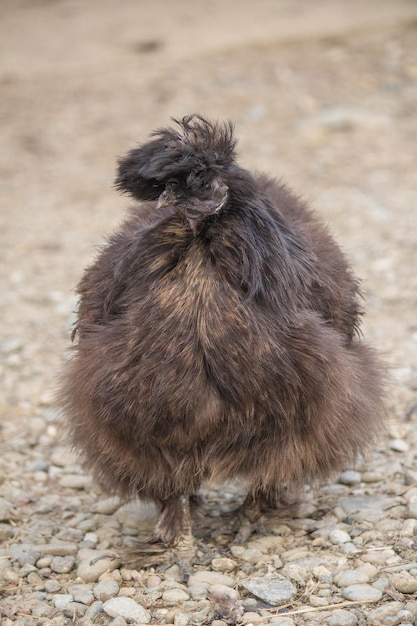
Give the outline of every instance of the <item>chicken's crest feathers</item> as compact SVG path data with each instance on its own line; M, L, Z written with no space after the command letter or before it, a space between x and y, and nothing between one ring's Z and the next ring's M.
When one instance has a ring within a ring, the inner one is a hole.
M233 137L233 124L229 122L224 124L211 121L199 115L190 115L179 120L173 119L178 128L162 128L151 134L154 138L128 153L126 157L119 159L117 177L114 185L118 190L127 193L140 200L156 200L162 192L167 181L172 178L191 173L200 175L209 170L218 173L231 167L235 159L235 141Z

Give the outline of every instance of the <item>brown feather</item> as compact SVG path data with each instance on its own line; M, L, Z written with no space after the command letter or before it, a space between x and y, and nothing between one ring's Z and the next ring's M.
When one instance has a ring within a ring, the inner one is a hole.
M71 442L81 454L85 465L108 491L152 500L164 506L184 495L196 494L204 482L242 478L255 499L277 502L283 485L291 488L324 479L346 467L372 443L381 426L381 369L374 353L358 335L361 313L359 286L342 252L314 214L284 186L263 176L255 176L236 165L231 125L221 126L197 116L184 118L177 129L159 130L151 141L130 152L120 163L116 186L139 200L119 232L112 236L79 284L78 342L62 378L61 397ZM164 538L174 543L182 525L174 522L175 505L170 514L165 511Z

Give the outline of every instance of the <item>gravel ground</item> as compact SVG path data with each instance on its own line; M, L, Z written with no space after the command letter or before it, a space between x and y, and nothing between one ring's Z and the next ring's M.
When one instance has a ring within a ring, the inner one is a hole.
M325 624L335 626L416 624L417 614L417 411L411 411L417 400L417 194L415 174L417 150L417 4L410 1L318 1L312 9L307 0L242 2L147 2L3 0L1 10L1 203L0 373L2 378L0 447L0 612L2 625L127 624L274 624L282 626ZM196 111L235 121L243 165L280 176L312 204L330 226L363 280L367 303L366 336L380 349L390 367L385 434L370 455L314 494L307 489L299 513L294 518L267 518L268 535L254 534L247 545L230 547L227 523L242 495L237 484L207 489L203 514L197 521L197 536L211 548L205 565L196 566L188 584L180 582L177 566L136 571L122 566L121 551L154 522L155 510L106 497L86 476L61 440L58 412L52 396L56 374L68 348L75 301L73 289L98 244L121 220L126 202L111 189L115 159L170 117Z

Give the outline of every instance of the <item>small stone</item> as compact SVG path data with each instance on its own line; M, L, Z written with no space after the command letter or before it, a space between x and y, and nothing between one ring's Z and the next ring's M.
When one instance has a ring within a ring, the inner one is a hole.
M246 624L248 625L253 623L254 624L259 624L263 619L258 613L252 612L245 612L240 621L242 624Z
M187 626L190 622L190 617L188 614L184 613L179 613L174 616L174 626Z
M127 626L127 623L122 617L118 616L119 617L115 617L110 623L110 626Z
M339 476L338 481L339 483L347 485L356 485L360 483L362 479L361 474L358 472L353 470L349 470L344 472Z
M403 524L401 531L401 536L403 537L414 538L415 535L417 535L417 523L416 519L410 518L411 519L406 519Z
M336 544L343 544L351 541L349 534L342 530L338 528L334 529L330 532L328 537L331 543Z
M84 616L92 620L103 612L103 603L100 601L96 601L90 606L89 606Z
M397 591L408 594L417 592L417 578L412 576L406 572L400 572L397 574L393 574L391 578L391 582Z
M380 626L386 623L394 623L392 622L387 622L384 620L391 618L396 617L400 611L405 607L401 602L388 602L370 611L367 617L367 625L372 626Z
M417 519L417 501L412 500L408 502L407 509L407 516L410 518Z
M75 563L75 558L71 556L57 556L52 559L50 566L51 570L57 573L67 573L71 571L74 567Z
M47 593L52 593L52 594L56 593L61 590L62 586L60 583L55 580L51 579L45 582L44 586Z
M69 602L63 610L65 616L71 618L84 616L87 610L87 606L81 603L77 602Z
M382 598L383 592L370 585L366 584L355 584L344 588L342 592L342 596L347 600L352 601L361 601L378 602Z
M174 565L170 567L165 571L165 579L173 580L174 581L178 582L182 582L182 574L178 565Z
M369 471L367 472L363 472L362 475L362 482L369 484L372 483L381 482L385 480L385 476L380 472L376 471Z
M4 354L8 354L19 351L23 348L23 342L21 338L17 337L12 337L4 341L0 346L0 351Z
M70 594L57 594L53 596L52 601L55 607L60 610L64 610L68 605L69 603L73 601L73 596Z
M371 563L380 566L385 565L391 558L396 556L394 550L388 548L383 550L369 550L368 552L364 552L361 556L361 561Z
M369 582L369 576L362 572L357 570L345 570L335 577L335 581L338 587L342 588L358 584L365 584Z
M399 452L407 452L409 449L409 444L405 441L402 439L397 438L390 441L389 445L392 450Z
M294 622L292 618L291 617L279 616L274 616L270 619L270 623L275 625L276 626L294 626Z
M92 582L97 581L100 576L106 572L116 569L120 564L120 560L115 553L109 551L93 550L89 550L89 556L81 560L77 569L77 576L86 582Z
M73 544L56 543L58 544L40 544L36 546L36 552L44 555L59 556L63 556L72 555L77 552L77 546Z
M89 586L85 585L80 585L77 584L68 586L68 591L73 597L75 602L81 603L87 605L91 605L94 600L94 596Z
M157 587L159 586L161 582L161 578L159 576L155 575L150 575L148 578L146 583L148 588L152 588Z
M162 598L165 602L174 603L180 603L190 599L189 594L181 589L176 588L172 589L169 589L162 594Z
M357 496L351 496L343 497L338 500L338 504L344 511L346 515L357 521L368 521L373 522L378 521L386 517L386 511L396 505L396 500L392 497L374 495L373 497Z
M297 593L297 588L290 580L281 578L274 576L269 577L259 578L256 577L251 579L245 580L240 583L245 589L257 597L273 606L277 606L285 603L291 600Z
M95 513L106 515L112 515L120 508L121 504L120 499L116 497L111 497L106 499L98 501L93 505L92 510Z
M123 597L118 597L107 600L103 605L104 612L111 617L122 616L128 623L132 623L136 622L140 624L147 624L151 621L151 616L149 612L131 598Z
M87 476L76 474L64 474L59 480L60 486L74 489L81 490L85 489L85 487L91 483L91 478Z
M208 594L208 588L207 584L194 584L189 586L187 590L193 600L198 600L196 601L204 600L207 598Z
M222 584L231 587L235 586L235 580L230 576L216 572L214 572L207 570L200 570L191 575L188 583L190 586L196 584L205 583L209 585L218 584Z
M95 598L100 601L104 602L112 597L117 595L119 592L119 587L118 583L114 580L110 580L106 579L108 580L103 580L93 587L93 593Z
M238 566L237 562L232 559L225 557L220 557L212 560L211 565L212 569L217 572L230 572L235 570Z
M343 609L337 609L333 611L331 616L327 622L328 626L356 626L358 622L356 616L348 611Z
M215 612L224 617L229 619L230 618L235 622L242 612L239 592L235 589L219 584L214 584L209 589L208 595L211 600L215 602Z

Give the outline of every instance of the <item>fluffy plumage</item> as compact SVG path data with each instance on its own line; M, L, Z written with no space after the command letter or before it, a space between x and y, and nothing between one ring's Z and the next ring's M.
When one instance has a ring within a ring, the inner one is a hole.
M380 426L381 390L379 367L372 351L358 336L361 313L358 284L339 248L313 213L285 187L266 177L251 174L236 164L232 125L212 123L197 115L176 122L176 127L157 131L151 140L120 159L116 187L139 201L84 275L79 286L78 344L63 376L62 395L71 441L97 480L111 492L156 501L163 511L155 536L168 545L180 541L184 528L184 497L195 495L204 482L239 477L246 482L251 501L262 506L277 506L284 486L293 487L323 479L342 469L367 448Z

